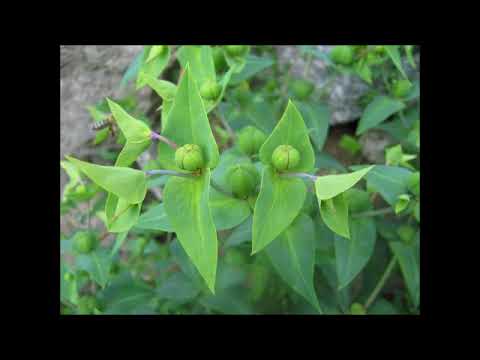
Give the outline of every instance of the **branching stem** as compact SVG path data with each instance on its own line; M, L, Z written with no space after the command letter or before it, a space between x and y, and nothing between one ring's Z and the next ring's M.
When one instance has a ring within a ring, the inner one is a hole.
M154 140L162 141L163 142L170 146L171 148L176 149L178 148L178 145L174 142L167 138L153 131L151 133L151 139Z

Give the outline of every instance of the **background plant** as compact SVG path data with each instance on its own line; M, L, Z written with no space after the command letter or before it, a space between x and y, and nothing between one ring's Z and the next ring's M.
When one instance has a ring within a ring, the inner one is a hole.
M408 79L402 65L402 57L415 66L413 54L420 49L410 46L344 46L334 48L327 58L312 47L301 47L306 60L321 57L329 63L332 77L344 73L355 74L371 86L361 102L365 108L354 133L343 136L337 145L353 155L348 168L324 151L329 132L329 111L323 100L328 87L317 89L309 79L291 79L287 69L280 65L272 48L267 46L162 46L147 46L126 72L122 85L132 87L132 95L122 99L104 99L89 108L97 130L94 145L98 148L100 157L83 162L72 156L60 162L70 179L64 190L61 206L61 216L77 214L77 230L61 236L61 313L96 314L282 313L345 314L419 313L419 269L420 214L419 167L419 83ZM386 150L386 163L370 166L358 154L361 147L357 137L373 129L388 133L399 142ZM145 86L150 86L162 101L155 116L149 117L136 111L135 92ZM104 221L105 229L94 229L90 224L94 216ZM78 211L83 202L89 205L83 214ZM111 142L122 147L116 151Z

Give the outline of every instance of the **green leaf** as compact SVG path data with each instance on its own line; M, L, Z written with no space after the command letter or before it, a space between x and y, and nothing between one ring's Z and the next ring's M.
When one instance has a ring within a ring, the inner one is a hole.
M232 86L240 83L243 81L248 79L274 64L274 59L267 57L260 57L253 55L248 55L246 58L246 63L244 67L240 72L233 75L231 80Z
M407 60L411 66L415 69L416 69L416 66L413 55L413 45L405 45L404 47L405 53L407 57Z
M219 158L218 148L212 133L207 115L196 83L192 76L188 64L178 86L173 105L168 114L167 123L162 134L173 141L179 146L187 144L195 144L201 147L208 167L213 168L217 165ZM159 154L158 158L165 167L177 170L179 170L174 161L174 157L175 151L165 143L159 142Z
M199 293L200 289L193 283L190 280L186 275L180 272L177 272L168 277L159 287L156 291L157 296L161 299L165 299L173 301L180 304L193 300Z
M230 229L238 225L247 219L251 213L250 207L247 201L231 197L223 194L212 188L210 190L210 196L209 205L215 226L217 231Z
M215 294L215 282L217 263L217 236L216 231L208 204L209 198L210 171L207 167L202 175L195 178L171 177L168 181L164 189L164 199L165 207L169 220L173 227L182 246L206 282L210 290Z
M386 96L376 96L367 106L364 111L360 120L356 131L356 135L359 135L365 132L365 131L378 125L384 121L393 114L405 108L405 105L402 101L390 98Z
M107 221L106 225L109 232L118 233L126 232L136 224L138 220L141 209L141 203L137 204L131 204L127 201L118 197L111 193L109 193L106 201L105 210L105 214Z
M174 232L172 225L171 225L166 212L164 203L161 203L152 207L141 215L135 227L139 229L154 230L169 232Z
M253 219L252 255L261 250L282 233L292 222L299 213L303 206L306 195L306 186L302 179L296 178L288 178L280 177L270 166L266 166L263 171L260 192L255 205Z
M271 158L274 150L280 145L290 145L297 149L301 155L299 163L292 171L307 172L313 170L315 159L314 152L309 137L308 131L301 115L292 101L290 99L286 109L280 120L275 127L273 131L261 147L259 153L261 161L265 164L272 164Z
M369 84L372 85L372 73L369 65L364 60L358 61L360 62L355 63L354 67L355 71L360 78Z
M348 204L345 199L343 193L341 193L330 199L319 200L320 213L325 224L333 231L338 234L347 238L350 238L349 226L348 217Z
M222 48L226 62L233 71L235 73L241 73L247 63L247 59L249 55L250 49L249 45L248 48L246 52L246 55L241 57L233 57L231 56Z
M69 177L69 182L65 185L63 193L63 201L65 201L68 195L81 181L80 174L78 170L72 163L65 161L60 161L60 165L65 171Z
M106 249L99 248L94 252L87 255L85 254L80 254L76 257L75 262L76 268L83 270L89 273L91 278L103 288L106 286L109 279L109 271L112 260L109 253Z
M222 78L219 83L220 87L221 85L221 90L220 94L216 100L205 100L204 102L206 110L207 113L211 112L221 101L222 100L233 73L233 69L229 69L225 75Z
M173 100L174 99L177 87L176 85L168 81L154 78L148 75L145 75L144 78L146 82L157 94L159 96L165 101Z
M92 180L105 190L113 193L117 196L132 204L141 203L145 197L147 188L146 185L146 177L144 172L126 167L119 167L105 166L93 164L76 159L69 156L65 157L76 166Z
M313 103L298 102L298 107L308 128L309 134L312 141L315 147L317 152L322 150L326 140L328 134L329 128L330 111L326 105Z
M403 194L408 192L407 183L412 173L410 170L400 167L396 167L380 165L376 165L365 177L367 182L367 186L380 193L380 194L390 206L394 206L399 195ZM352 169L356 170L364 167L360 165L358 166L351 166Z
M165 49L164 45L153 45L150 49L149 54L147 58L146 62L149 62L160 55L164 50Z
M311 304L316 308L319 313L322 313L315 291L313 279L314 275L315 251L315 231L313 222L311 218L304 214L300 214L284 232L276 239L267 246L265 250L275 269L286 283L307 300Z
M75 278L68 281L65 279L65 275L71 272L71 270L63 260L61 260L60 275L60 297L62 301L67 301L76 304L78 299L78 292L77 279Z
M362 147L360 143L356 140L356 138L346 134L344 134L340 140L339 145L339 146L353 155L357 154L361 149Z
M107 101L111 111L120 129L124 135L127 141L135 144L150 141L151 130L145 123L141 121L136 119L130 115L118 104L108 98L107 97Z
M406 209L410 201L410 196L407 194L402 194L397 197L397 201L395 205L395 214L397 214L401 212Z
M253 216L249 216L245 221L235 228L227 238L224 244L224 248L226 249L230 247L234 247L247 242L251 241L252 237L252 230Z
M399 262L401 271L411 298L415 307L418 307L420 299L420 274L419 263L417 255L418 242L411 244L405 244L404 242L396 241L392 241L389 243L392 250Z
M384 47L388 55L396 67L402 75L404 78L408 80L408 78L402 66L400 54L399 50L399 46L395 45L385 45Z
M170 57L171 52L170 47L167 47L167 51L156 57L152 61L147 61L152 46L146 46L143 53L140 69L138 71L136 86L137 90L141 88L146 85L146 81L143 76L146 74L156 79L162 72L168 64Z
M114 246L112 249L110 255L112 258L116 255L124 243L127 238L128 231L120 233L116 237Z
M372 165L365 168L351 173L345 174L333 175L319 176L315 181L315 189L317 198L319 201L322 200L330 199L347 190L355 185L359 181L371 170L376 166Z
M337 275L339 283L338 288L339 290L347 286L355 278L368 262L374 251L376 236L376 229L374 220L369 218L350 219L351 238L347 239L335 234L335 251Z
M199 87L207 80L211 80L216 81L216 75L213 57L212 48L206 45L201 46L193 45L187 45L180 47L177 51L177 57L182 67L186 70L189 64L191 74L197 83Z

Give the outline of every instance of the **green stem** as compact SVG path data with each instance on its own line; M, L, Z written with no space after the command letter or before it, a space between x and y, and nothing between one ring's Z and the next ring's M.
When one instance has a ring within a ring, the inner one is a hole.
M367 217L368 217L392 213L395 211L391 208L385 208L381 209L368 211L352 214L352 218Z
M390 261L385 271L376 286L367 300L364 306L366 310L373 302L383 287L386 281L389 277L395 266L397 262L397 260L395 256L390 260Z
M304 78L306 78L308 74L308 72L310 68L313 58L313 54L309 53L307 56L307 60L304 69Z
M170 170L156 169L158 170L149 170L145 171L146 175L170 175L182 177L194 177L194 175L193 174L185 173L181 173L176 171Z

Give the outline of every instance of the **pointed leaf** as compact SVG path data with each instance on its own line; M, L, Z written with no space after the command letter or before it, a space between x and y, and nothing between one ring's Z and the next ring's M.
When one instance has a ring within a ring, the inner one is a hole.
M144 78L144 73L156 79L162 72L168 64L170 57L171 52L170 47L167 47L167 51L164 52L150 61L146 62L150 53L152 46L146 46L144 50L141 62L140 69L138 70L138 74L136 84L136 88L137 90L141 88L146 85L146 81Z
M345 199L343 192L333 198L320 201L319 199L320 212L323 220L326 225L333 231L338 234L347 238L350 238L349 226L348 217L348 204Z
M145 75L144 78L147 84L164 100L171 100L175 97L176 89L176 85L168 81L154 78L148 75Z
M160 55L164 50L164 45L152 45L150 49L149 54L147 58L146 62L149 62Z
M356 131L356 135L359 135L365 132L369 129L374 127L378 125L384 121L393 114L405 108L405 105L402 101L390 98L386 96L376 96L372 102L368 104L364 111L360 120Z
M203 175L193 178L171 177L168 181L164 189L164 199L165 207L169 220L173 227L182 246L206 282L210 290L214 293L217 263L217 236L216 231L208 204L209 194L210 170L205 168Z
M306 186L302 179L296 178L288 178L280 177L270 166L266 166L263 171L260 192L255 204L253 222L252 254L261 250L282 233L291 223L299 213L303 206L306 195Z
M351 238L347 239L335 234L335 251L337 275L339 283L338 289L342 289L351 283L351 282L365 266L368 262L373 253L376 239L376 229L374 220L369 218L350 219Z
M231 77L233 73L233 69L229 69L225 74L219 83L220 87L221 85L221 90L220 94L216 100L212 101L210 100L204 101L205 106L206 110L207 113L211 112L221 101L222 100L228 85Z
M237 73L233 76L231 81L233 86L240 83L250 78L256 74L273 65L275 61L271 58L267 57L259 57L254 55L250 55L246 57L246 63L244 67L241 72Z
M133 204L129 203L123 199L118 197L112 193L109 193L107 199L105 207L105 214L107 221L107 228L109 232L116 233L126 232L137 223L140 213L142 204Z
M319 201L328 199L332 198L345 191L352 187L366 175L375 165L372 165L363 169L347 174L332 175L320 176L315 180L315 187L316 195Z
M146 194L146 178L144 172L126 167L117 167L97 165L86 162L67 156L65 157L76 166L92 180L105 190L114 194L132 204L134 204L142 202Z
M121 81L120 86L126 86L130 81L131 80L136 77L138 73L142 63L142 61L144 54L145 49L142 49L142 50L134 59L129 66L124 75Z
M385 45L384 47L388 55L391 59L394 64L404 78L408 80L407 76L402 66L400 54L399 50L399 46L395 45Z
M327 106L321 104L298 102L298 106L308 128L310 137L314 146L315 146L317 152L322 150L326 140L328 134L329 126L330 112Z
M401 271L410 295L415 307L418 307L420 299L420 274L419 263L417 255L418 247L419 247L418 242L411 244L406 244L400 241L392 241L389 243L392 250L399 262Z
M107 98L107 101L111 111L120 129L124 135L127 141L134 143L143 142L150 140L150 136L151 132L150 128L143 122L136 119L125 111L120 105L111 100Z
M259 153L261 161L265 164L272 164L271 158L274 151L279 145L291 145L299 151L300 155L300 159L299 163L292 171L307 172L313 170L315 160L313 148L310 142L308 130L301 115L291 100L290 100L282 117L275 127L273 131L261 147Z
M158 230L168 232L174 232L172 225L171 225L166 212L164 203L161 203L152 207L141 215L135 228L151 230Z
M315 252L315 231L313 222L311 218L304 214L300 214L284 232L276 239L267 246L265 250L275 269L285 282L317 309L318 313L322 313L316 294L313 280L314 274Z
M213 168L218 163L219 157L218 148L212 133L207 115L196 83L192 76L188 65L178 86L173 105L168 114L167 123L162 134L173 141L180 146L187 144L196 144L201 147L208 167ZM163 142L159 144L159 159L165 167L177 169L174 160L175 151Z
M179 48L177 52L177 57L183 69L186 69L188 63L189 65L191 74L200 88L204 82L208 80L216 81L216 76L212 48L206 45L202 46L192 45L187 45Z

